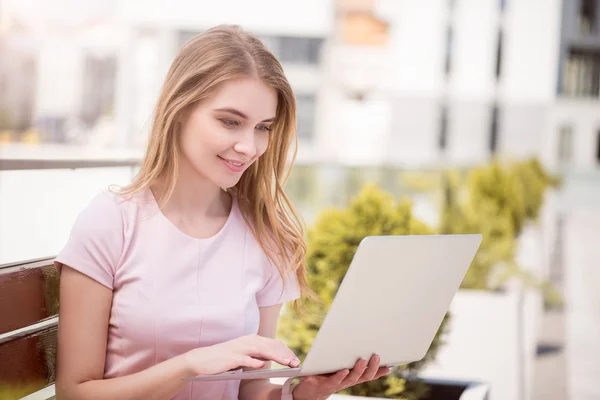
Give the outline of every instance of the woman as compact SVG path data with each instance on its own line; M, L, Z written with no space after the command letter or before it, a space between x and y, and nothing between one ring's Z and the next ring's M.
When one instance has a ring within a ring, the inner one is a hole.
M58 399L277 399L282 397L282 388L263 380L202 382L189 383L182 378L242 368L268 368L271 361L295 368L300 362L284 344L275 339L280 306L306 292L305 249L301 227L282 188L288 152L295 137L295 99L278 60L255 37L234 26L218 26L198 36L183 47L170 68L159 99L148 147L139 173L130 186L97 195L78 217L66 246L55 260L61 270L60 315L57 378ZM320 400L346 387L388 374L375 356L369 360L360 360L352 370L305 378L293 390L293 399Z

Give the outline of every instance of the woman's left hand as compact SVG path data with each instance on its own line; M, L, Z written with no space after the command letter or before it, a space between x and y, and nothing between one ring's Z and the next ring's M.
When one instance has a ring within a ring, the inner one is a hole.
M389 373L390 369L386 367L380 367L380 359L377 355L373 355L368 363L364 359L359 360L351 370L345 369L329 375L316 375L303 378L299 384L293 389L293 400L321 400L326 399L334 393L355 385L380 378L380 377Z

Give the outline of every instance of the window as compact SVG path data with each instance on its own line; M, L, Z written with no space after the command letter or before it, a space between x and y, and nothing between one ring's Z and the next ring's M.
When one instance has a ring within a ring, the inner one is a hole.
M452 52L453 34L453 30L451 26L448 26L446 30L446 43L445 66L445 72L447 76L451 73L452 61Z
M597 19L596 10L597 12L597 0L580 0L579 17L579 32L584 35L591 34L595 33L596 29Z
M491 153L495 153L497 149L498 139L498 116L499 112L498 107L495 103L492 108L491 117L489 144L489 148Z
M269 36L259 36L259 38L276 57L283 63L318 64L320 57L320 53L323 40L319 38L297 37Z
M447 147L448 114L448 107L444 104L441 109L440 116L440 126L439 139L438 146L441 151L445 150Z
M297 108L297 134L299 140L311 140L313 136L316 105L315 94L299 94L296 96Z
M93 125L99 117L111 112L115 96L116 60L114 57L96 57L88 55L85 59L83 77L83 93L81 103L81 116L83 121L89 125Z
M567 57L563 76L562 89L562 93L566 95L581 97L600 97L600 53L595 53L592 51L572 50Z
M503 33L501 29L498 33L497 47L496 54L496 68L495 72L496 78L500 78L501 74L502 63L503 41Z
M560 162L569 162L572 158L573 131L571 125L563 125L559 130L558 153L558 158Z
M312 38L290 37L280 37L279 42L280 60L283 62L297 63L312 64L316 64L319 62L322 39Z

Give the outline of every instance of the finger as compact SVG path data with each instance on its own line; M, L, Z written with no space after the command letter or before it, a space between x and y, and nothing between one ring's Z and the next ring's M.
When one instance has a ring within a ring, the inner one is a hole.
M291 350L280 341L256 335L251 339L248 350L248 355L257 358L270 361L274 361L281 365L287 366L296 367L300 364L299 360Z
M391 371L392 370L388 367L383 367L379 368L372 380L374 380L378 379L383 376L389 374Z
M325 380L325 385L327 386L334 387L338 387L350 373L350 370L346 369L344 369L337 372L331 376L329 377L324 378Z
M380 364L380 357L377 355L373 355L371 358L367 368L365 370L362 375L359 379L359 381L364 382L368 381L373 380L375 376L378 371Z
M342 383L343 385L350 386L356 384L364 372L367 367L367 360L361 359L357 361L354 367Z
M264 367L265 363L265 361L248 356L243 356L239 362L238 362L240 367L254 368L257 369Z

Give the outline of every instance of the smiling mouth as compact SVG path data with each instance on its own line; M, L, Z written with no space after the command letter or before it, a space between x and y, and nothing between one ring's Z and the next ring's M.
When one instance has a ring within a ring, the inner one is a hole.
M219 158L227 163L236 167L241 167L245 164L243 163L236 162L229 160L225 159L219 156L218 156Z

